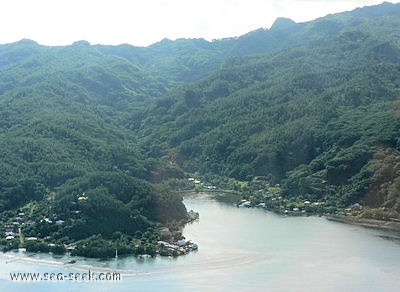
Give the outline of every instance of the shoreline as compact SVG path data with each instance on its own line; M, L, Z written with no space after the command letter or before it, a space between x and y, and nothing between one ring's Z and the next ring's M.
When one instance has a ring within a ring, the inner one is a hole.
M400 222L391 221L387 221L372 219L364 218L360 218L352 216L330 215L331 216L326 216L326 220L333 221L341 223L361 226L367 228L383 230L390 231L400 232Z
M272 212L278 215L299 216L311 216L324 217L328 220L337 222L345 224L357 225L366 228L374 229L397 232L400 232L400 221L388 221L373 219L365 218L361 218L353 216L335 215L320 213L322 214L315 214L305 213L297 212L299 213L292 212L291 214L287 214L283 213L279 210L269 209L265 208L265 210ZM190 195L205 193L220 193L224 195L239 195L236 192L227 190L211 190L213 191L205 190L200 192L192 191L183 191L181 192ZM257 206L251 206L250 208L257 208Z

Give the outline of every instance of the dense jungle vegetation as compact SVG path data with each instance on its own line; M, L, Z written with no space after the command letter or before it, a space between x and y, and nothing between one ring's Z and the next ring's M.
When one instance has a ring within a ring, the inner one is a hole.
M99 255L111 256L117 244L128 253L154 253L159 227L185 219L186 211L180 195L176 194L171 186L181 185L191 173L217 184L221 181L251 182L258 178L271 185L280 184L284 198L326 202L330 207L345 208L357 202L370 209L371 216L399 218L400 208L399 185L400 115L400 4L383 3L298 24L288 19L278 18L270 29L260 29L239 37L208 42L202 39L164 40L148 47L92 45L82 40L66 47L44 47L28 39L0 46L0 213L5 232L23 224L24 235L48 240L59 245L81 241L75 254L93 256ZM84 249L92 244L100 252L92 254ZM43 248L30 242L32 250ZM115 243L110 248L108 239Z

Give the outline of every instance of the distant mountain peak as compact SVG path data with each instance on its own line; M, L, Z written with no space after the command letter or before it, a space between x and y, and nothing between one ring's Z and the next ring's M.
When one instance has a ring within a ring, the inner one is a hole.
M296 26L296 22L288 18L280 17L278 17L273 24L270 29L271 30L284 30L292 28L295 24Z
M36 46L39 44L35 41L30 39L24 38L15 43L21 44L35 46Z
M88 41L84 40L78 40L80 41L76 41L71 45L76 46L90 46L90 43Z

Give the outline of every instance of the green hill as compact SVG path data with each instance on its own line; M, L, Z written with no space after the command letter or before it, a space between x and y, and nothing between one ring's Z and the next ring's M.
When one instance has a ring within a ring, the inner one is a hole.
M338 212L357 202L369 208L361 215L377 218L399 218L398 165L400 128L399 109L400 83L400 4L383 4L327 16L310 22L298 23L280 17L270 29L259 29L242 36L208 42L202 39L165 40L148 47L92 45L84 41L61 47L46 47L29 40L0 46L0 207L2 227L6 230L23 226L24 236L47 238L60 245L81 240L76 255L111 256L117 245L127 253L154 253L154 243L158 237L158 227L166 224L172 227L187 216L181 197L171 190L171 186L181 186L187 174L196 173L213 183L225 181L236 182L248 196L253 196L260 184L253 184L260 176L265 184L280 184L283 198L292 203L307 201L324 202L326 212ZM44 246L32 244L30 250L40 250Z
M385 3L379 6L359 9L352 12L328 16L311 22L298 25L288 20L278 20L270 30L256 32L265 35L267 40L273 34L283 40L275 45L277 51L245 57L231 58L218 70L201 80L171 92L148 113L141 130L145 137L150 127L155 129L143 141L148 148L155 140L159 140L179 164L187 171L233 178L249 182L256 176L267 177L269 182L282 184L286 197L295 197L299 200L323 200L334 206L344 207L359 201L366 195L374 184L377 153L386 153L384 149L398 150L399 118L396 111L400 89L400 49L398 33L400 5ZM381 206L386 204L384 199L376 201L382 202Z
M31 41L24 41L0 47L3 62L0 71L0 110L1 114L0 131L1 158L0 163L0 211L3 215L4 228L11 227L18 213L26 213L18 225L33 221L34 225L24 228L26 235L43 238L50 236L57 242L67 243L99 234L107 238L118 232L131 236L148 231L152 234L157 234L156 224L185 218L186 212L179 196L171 196L168 192L150 183L159 183L161 176L167 178L164 168L172 170L168 174L172 177L182 177L181 172L160 160L148 159L137 144L137 135L127 127L134 128L146 104L165 93L168 88L167 83L151 76L137 66L117 56L105 56L85 42L79 42L67 47L43 47ZM65 221L61 226L40 226L45 218L54 222L58 220Z

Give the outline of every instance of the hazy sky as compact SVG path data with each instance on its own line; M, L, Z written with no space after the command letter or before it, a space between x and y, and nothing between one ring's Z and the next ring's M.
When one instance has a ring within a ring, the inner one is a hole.
M36 41L44 45L67 45L79 40L86 40L93 44L110 44L114 45L124 43L140 46L146 46L165 38L175 39L180 38L204 38L208 40L238 36L261 27L269 28L277 17L285 17L290 18L297 22L307 21L333 13L351 10L357 7L382 3L384 0L142 0L0 0L0 43L7 43L17 41L23 38L28 38ZM399 1L388 1L394 3Z

